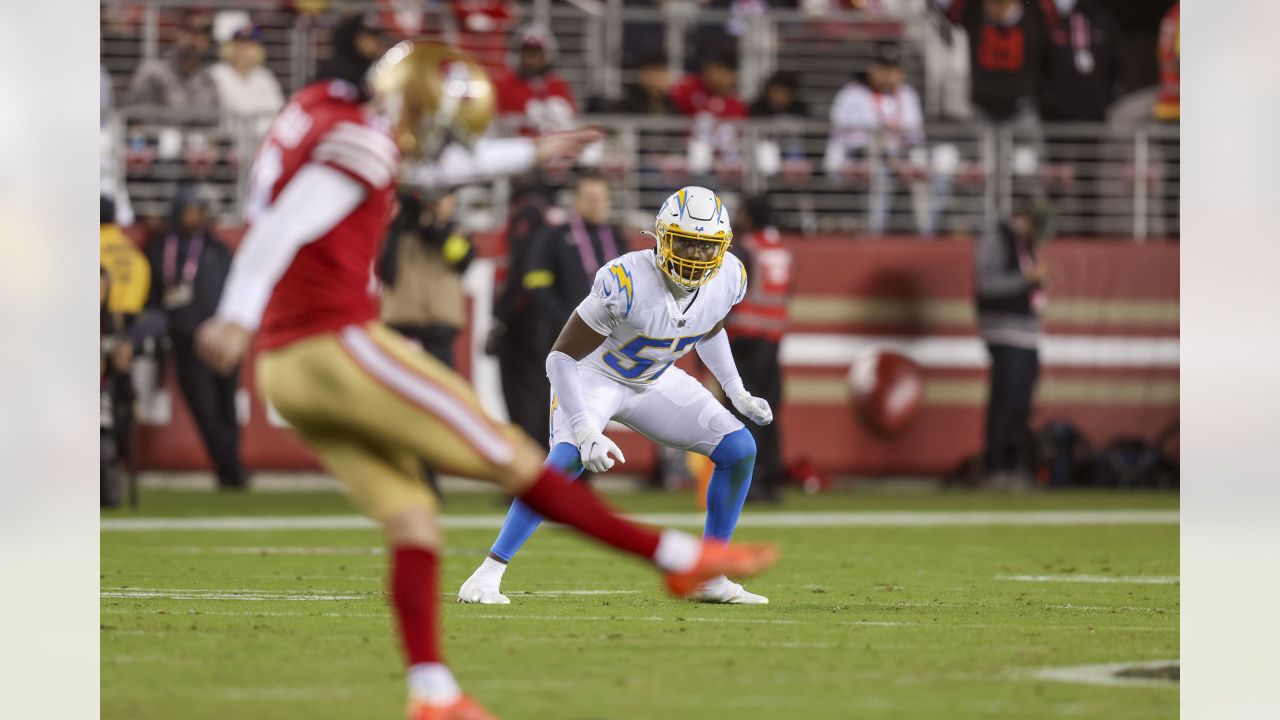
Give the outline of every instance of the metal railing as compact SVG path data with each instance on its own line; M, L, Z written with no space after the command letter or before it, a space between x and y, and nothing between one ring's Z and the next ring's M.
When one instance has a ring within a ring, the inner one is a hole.
M717 122L706 119L591 116L582 120L609 129L609 137L557 180L566 188L577 171L590 168L610 178L618 221L646 228L656 207L676 188L688 184L708 185L732 199L748 193L769 193L780 227L803 233L922 234L974 233L1008 212L1017 195L1044 197L1056 211L1058 231L1067 234L1148 237L1178 234L1178 128L1153 125L1122 129L1098 125L1045 125L1031 130L976 124L933 124L926 127L925 142L901 148L895 137L870 132L866 154L850 162L830 157L828 123L793 119ZM109 138L137 215L167 216L169 201L179 183L194 183L223 221L235 223L243 200L248 168L269 118L223 118L167 111L121 110ZM461 193L462 220L472 230L496 229L504 222L509 188L505 179L470 186Z

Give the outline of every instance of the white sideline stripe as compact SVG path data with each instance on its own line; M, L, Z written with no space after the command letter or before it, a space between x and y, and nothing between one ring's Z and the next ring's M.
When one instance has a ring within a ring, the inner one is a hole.
M100 592L100 598L146 599L199 600L270 601L344 601L369 599L373 595L367 594L345 594L313 593L295 594L260 591L232 591L130 589L132 590L105 590Z
M952 367L985 368L989 362L985 347L978 337L956 337L854 336L842 334L798 333L784 336L780 351L781 362L786 365L848 367L859 354L873 350L893 350L904 354L925 367ZM1175 368L1179 366L1179 340L1175 338L1158 338L1095 336L1048 336L1041 342L1042 362L1050 367L1164 367Z
M636 594L640 592L639 590L562 590L558 591L525 591L507 592L506 595L519 596L545 597L576 596L616 595L629 594ZM453 593L440 593L444 596L451 596L456 595Z
M1127 668L1154 668L1180 664L1178 659L1138 662L1126 662L1036 669L1023 672L1024 677L1062 682L1109 686L1162 687L1175 688L1179 687L1179 682L1150 678L1133 678L1117 677L1116 673Z
M1019 629L1006 623L969 623L861 620L837 621L758 618L627 616L517 614L488 614L478 610L473 614L466 615L468 619L481 620L593 621L646 622L684 622L728 624L809 625L864 627L929 628L945 627L953 629ZM178 611L123 608L104 608L103 614L132 615L143 613L171 616L291 617L312 617L377 618L388 617L387 613L252 611L212 611L200 610ZM1179 632L1179 627L1121 626L1105 626L1091 626L1093 631L1138 632ZM1077 631L1083 628L1078 625L1036 625L1025 629L1063 631ZM185 600L214 599L206 597L178 597ZM262 599L238 596L221 599ZM339 599L332 596L319 596L319 600ZM169 599L168 596L156 594L147 597ZM527 596L535 593L525 593L521 596ZM265 599L288 599L277 597ZM306 599L299 595L296 599Z
M910 527L1131 525L1170 525L1180 522L1177 510L1093 510L1089 511L834 512L788 512L747 514L740 519L738 527L796 528L801 527ZM100 529L104 531L256 531L285 530L359 530L376 528L374 521L358 515L334 515L330 516L244 516L192 518L109 518L100 520ZM702 527L705 521L702 513L631 514L630 519L653 525L685 527ZM445 515L440 518L445 529L496 529L502 527L503 515Z
M998 575L993 579L1007 581L1036 582L1098 583L1133 584L1179 584L1179 578L1175 576L1109 576L1087 575Z
M179 546L169 548L165 551L175 554L209 554L254 555L351 556L359 556L363 555L378 556L385 554L385 547L359 547L291 546Z
M403 367L400 360L389 356L360 326L348 326L342 330L342 342L365 369L438 417L464 436L468 442L494 464L503 465L511 461L515 453L509 442L498 434L493 424L486 419L478 417L475 411L422 377Z
M348 699L353 695L349 688L326 686L322 687L226 688L216 690L215 694L222 699L233 701L262 702L304 701L313 701L319 699Z

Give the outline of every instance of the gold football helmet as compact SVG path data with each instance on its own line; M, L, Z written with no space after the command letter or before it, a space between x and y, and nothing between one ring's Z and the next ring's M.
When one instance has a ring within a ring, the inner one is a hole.
M488 73L467 54L453 47L436 42L420 41L404 41L391 48L370 68L368 81L383 111L392 123L396 139L403 154L415 158L434 158L451 140L470 145L484 133L495 113L496 94Z
M655 221L656 257L659 267L676 283L688 289L707 284L718 272L733 238L728 212L719 197L711 190L696 186L688 186L669 196L658 212Z

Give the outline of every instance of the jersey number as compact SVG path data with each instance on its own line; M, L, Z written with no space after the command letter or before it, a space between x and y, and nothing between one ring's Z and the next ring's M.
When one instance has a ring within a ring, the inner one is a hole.
M639 378L652 368L658 361L640 354L647 348L658 348L669 349L679 356L690 346L705 336L699 335L677 338L652 338L638 336L622 346L605 354L602 361L625 379L634 380ZM661 364L659 368L648 377L648 381L656 380L676 360L672 360Z

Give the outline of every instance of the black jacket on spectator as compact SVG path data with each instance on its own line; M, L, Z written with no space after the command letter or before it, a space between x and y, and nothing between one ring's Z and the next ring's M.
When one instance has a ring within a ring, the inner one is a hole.
M627 251L626 236L617 226L599 226L587 224L574 217L570 222L548 228L536 239L521 282L531 295L533 316L527 319L539 327L541 357L545 358L559 333L575 308L590 291L597 269ZM580 237L579 232L585 233L585 237Z
M155 237L148 243L145 252L153 274L146 308L163 311L167 321L166 326L170 335L192 336L199 324L215 314L230 268L232 255L228 246L208 230L199 230L192 234L172 229ZM166 307L165 299L167 294L183 281L190 261L195 263L191 301L184 306ZM192 261L188 256L195 244L199 245L199 258ZM171 259L166 264L166 255Z
M1051 30L1047 56L1047 74L1041 95L1041 113L1044 120L1067 122L1101 122L1106 120L1108 109L1119 95L1123 76L1123 54L1120 30L1108 11L1095 0L1079 0L1071 12L1058 18Z
M507 227L508 257L507 278L495 302L494 315L495 327L486 341L486 351L497 356L504 400L510 419L545 448L549 447L549 404L550 388L545 369L545 352L541 347L544 334L536 324L528 321L533 314L531 293L521 284L537 238L545 229L550 208L549 189L536 179L523 179L523 184L514 195Z
M1024 262L1035 263L1035 243L1018 235L1008 223L1001 222L997 227L994 238L985 238L979 241L978 254L978 284L977 307L979 315L995 314L1034 317L1030 293L1037 287L1024 279L1022 268Z
M231 253L228 247L206 228L186 233L176 228L153 238L147 245L146 254L151 265L152 277L147 308L132 330L137 336L167 333L180 388L213 463L219 486L223 488L246 488L249 476L240 460L239 431L235 400L238 387L238 367L226 375L215 373L196 355L194 338L198 325L215 314L231 264Z
M982 0L952 0L947 14L951 21L964 27L969 36L971 83L971 99L976 109L988 119L999 122L1011 119L1025 108L1034 108L1044 72L1050 25L1057 16L1053 0L1023 0L1023 12L1017 22L1007 27L987 20Z

